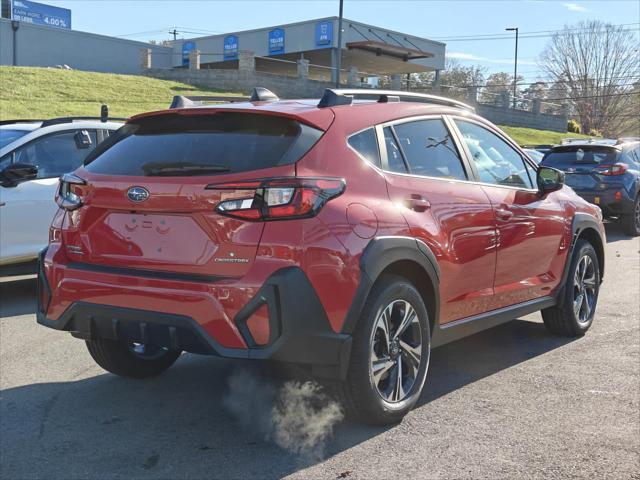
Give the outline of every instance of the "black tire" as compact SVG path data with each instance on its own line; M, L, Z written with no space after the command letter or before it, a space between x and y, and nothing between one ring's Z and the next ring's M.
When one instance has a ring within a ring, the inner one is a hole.
M376 425L385 425L397 423L408 413L418 400L422 391L426 378L430 354L430 330L427 310L419 293L413 285L402 277L391 275L385 275L376 282L368 298L354 334L350 361L346 381L341 384L341 396L349 417L361 422ZM392 338L399 328L403 318L409 318L406 313L411 311L407 305L413 308L417 322L412 315L412 320L406 322L409 326L390 342L384 340L383 332L378 327L383 314L389 312L388 331L387 339ZM372 369L374 352L379 366L382 362L391 363L395 362L395 367L385 366L386 371L379 376L383 380L375 381ZM396 397L395 391L402 392L403 398L398 392L397 399L385 399L379 389L386 381L391 397ZM382 354L378 349L387 347L387 355ZM420 352L420 358L416 359L416 352ZM393 379L401 378L399 384Z
M158 375L168 369L179 357L182 352L145 345L141 347L147 351L136 352L134 346L123 342L103 339L86 340L88 351L97 364L107 371L120 376L140 379Z
M635 200L632 212L625 214L620 217L620 223L625 234L631 236L640 236L640 195L638 195Z
M564 336L581 336L585 334L592 324L596 309L600 285L600 269L597 256L594 247L584 239L579 239L576 243L563 293L562 306L558 305L542 310L542 315L545 326L552 333ZM593 286L586 287L584 283L585 279L589 280L589 284ZM581 302L576 312L577 301ZM583 267L585 273L581 272Z

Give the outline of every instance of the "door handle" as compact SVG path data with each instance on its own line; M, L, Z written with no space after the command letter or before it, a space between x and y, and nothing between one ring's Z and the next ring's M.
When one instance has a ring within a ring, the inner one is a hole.
M503 208L497 208L495 211L495 215L498 220L504 221L508 221L514 216L513 212L507 209Z
M405 204L408 208L417 212L423 212L430 208L430 204L428 200L418 194L410 194L405 200Z

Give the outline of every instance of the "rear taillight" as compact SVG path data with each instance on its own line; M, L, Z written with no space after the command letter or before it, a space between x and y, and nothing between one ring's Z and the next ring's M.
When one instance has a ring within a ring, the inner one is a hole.
M63 209L70 211L78 209L82 205L81 192L81 187L86 185L86 181L83 179L73 174L64 174L59 181L59 187L56 196L56 203Z
M328 201L342 194L345 190L346 184L343 179L335 178L271 178L258 180L208 185L207 189L218 190L222 191L220 201L215 208L218 213L227 216L252 221L260 221L304 218L316 215Z
M611 176L622 175L627 172L628 166L623 163L617 163L615 164L606 164L597 166L595 170L598 174L606 176Z

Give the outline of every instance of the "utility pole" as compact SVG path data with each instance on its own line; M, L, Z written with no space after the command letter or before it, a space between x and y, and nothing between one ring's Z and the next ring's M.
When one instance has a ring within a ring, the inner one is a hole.
M173 41L175 42L177 39L177 35L178 33L175 27L172 31L168 32L168 33L173 35Z
M336 65L337 69L336 74L336 88L340 88L341 59L342 32L343 18L343 0L339 0L339 10L338 33L338 43Z
M519 31L518 27L505 28L506 31L515 31L515 59L514 68L513 91L513 109L516 110L517 94L517 70L518 48L518 37Z

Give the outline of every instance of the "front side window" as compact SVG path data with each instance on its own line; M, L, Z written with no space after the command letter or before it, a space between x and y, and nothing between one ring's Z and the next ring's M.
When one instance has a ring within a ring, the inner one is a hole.
M97 135L95 130L73 130L48 135L37 139L16 149L11 156L13 163L20 163L38 166L38 178L50 178L74 171L80 166L88 154L95 148L97 141Z
M475 165L481 182L492 184L532 189L533 184L524 161L520 154L512 147L498 136L482 126L467 121L456 119L455 121L471 154L471 158Z
M467 178L458 152L448 130L441 119L429 119L403 123L395 126L395 131L412 174L423 176L459 179L463 180Z
M349 145L368 161L378 167L382 166L381 165L376 133L372 127L366 130L351 136L348 140Z

